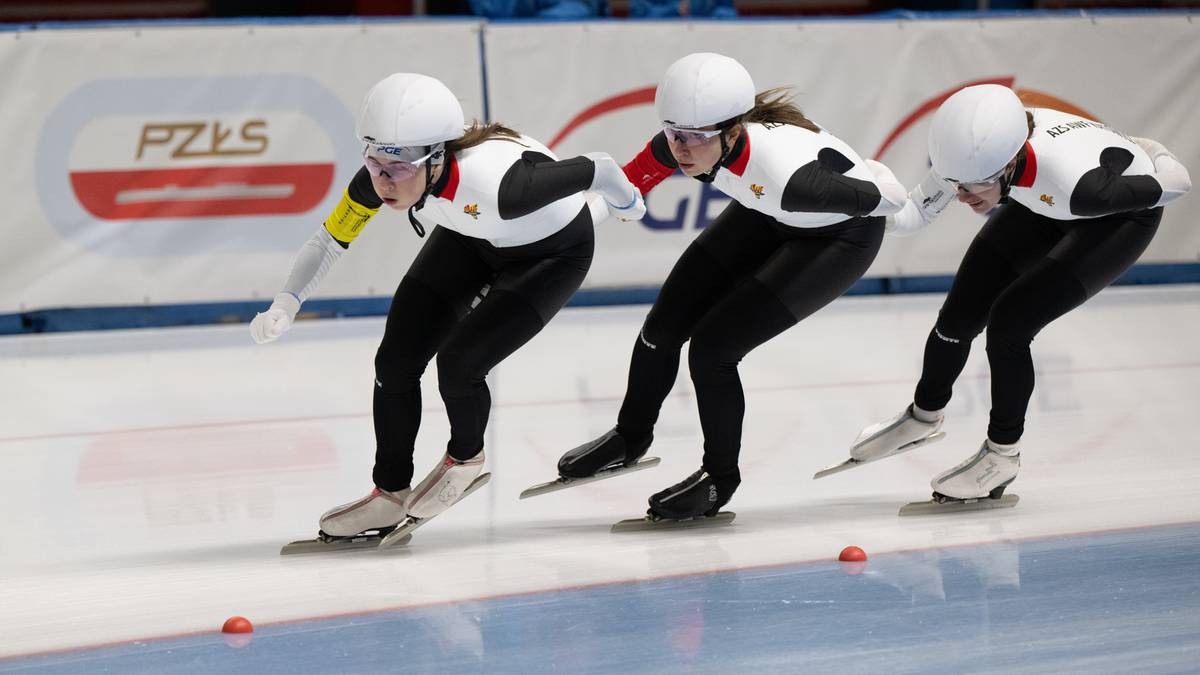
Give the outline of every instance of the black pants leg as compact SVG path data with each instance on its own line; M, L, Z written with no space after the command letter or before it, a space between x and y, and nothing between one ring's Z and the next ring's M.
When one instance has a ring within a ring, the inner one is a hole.
M440 348L437 357L439 389L446 408L451 430L447 451L454 459L468 460L482 450L491 404L486 378L490 370L534 337L562 308L581 285L591 264L594 242L590 214L586 208L558 234L526 246L498 249L483 243L478 244L496 273L489 292L473 311L456 325Z
M987 326L989 363L992 376L992 411L988 438L1000 444L1014 443L1020 438L1035 377L1029 347L1035 335L1044 327L1100 291L1131 266L1150 243L1162 213L1158 210L1073 221L1057 221L1035 214L1019 204L1007 204L991 217L968 249L933 330L927 340L922 374L913 401L924 410L940 410L950 401L953 384L965 364L973 338Z
M390 306L383 337L375 359L376 376L373 400L373 417L376 439L376 456L372 479L380 489L394 491L408 487L412 481L414 445L421 419L421 401L420 379L428 363L469 308L478 291L491 279L492 271L477 253L464 244L460 236L441 228L435 228L400 284Z
M1113 282L1136 262L1154 237L1159 217L1117 215L1112 217L1068 223L1066 234L1047 255L1024 272L999 296L991 308L987 330L987 351L992 379L992 404L987 437L999 444L1016 443L1022 437L1027 409L1034 387L1034 370L1030 349L1034 337L1047 325L1080 305Z
M994 300L1026 269L1043 257L1063 236L1052 222L1045 222L1017 204L1011 203L1002 207L991 216L969 246L956 273L952 286L926 342L922 373L914 395L914 404L926 410L940 410L947 405L952 395L953 384L966 364L973 339L985 329Z
M703 466L712 476L736 475L746 401L736 366L750 351L786 330L842 295L866 272L879 250L883 235L882 219L859 219L829 232L792 231L786 234L797 237L782 244L749 278L744 280L704 315L693 334L689 356L690 372L695 385L698 409L705 439Z
M618 429L630 438L649 434L657 420L661 406L676 380L681 349L705 314L729 292L737 282L745 278L777 249L781 240L772 227L773 219L734 202L688 247L673 267L648 315L634 344L625 396L618 418Z

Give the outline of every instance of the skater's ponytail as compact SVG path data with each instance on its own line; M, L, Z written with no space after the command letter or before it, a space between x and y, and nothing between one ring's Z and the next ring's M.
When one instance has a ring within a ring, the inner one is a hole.
M799 127L815 132L819 132L820 128L805 116L801 110L794 102L794 96L788 87L777 87L756 94L754 107L734 120L735 123L785 124Z
M496 137L516 139L521 138L519 133L499 123L490 123L486 124L476 121L459 138L446 142L446 148L447 152L453 153L481 144L486 141Z

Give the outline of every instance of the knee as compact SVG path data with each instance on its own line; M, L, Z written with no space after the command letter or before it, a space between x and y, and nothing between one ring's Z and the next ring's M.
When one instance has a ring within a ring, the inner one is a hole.
M1006 302L1002 299L993 306L988 323L987 332L988 352L994 352L1001 349L1025 349L1032 341L1038 331L1038 327L1026 320L1024 312L1018 303Z
M983 313L971 313L956 310L945 306L938 316L934 329L937 337L945 342L967 344L980 334L988 323L987 315Z
M669 316L667 312L659 312L656 308L651 310L639 333L638 344L646 348L657 351L661 350L678 351L689 337L679 321Z
M380 387L397 388L406 388L419 381L427 366L427 359L422 356L394 346L385 345L380 345L375 357L375 375L377 383Z

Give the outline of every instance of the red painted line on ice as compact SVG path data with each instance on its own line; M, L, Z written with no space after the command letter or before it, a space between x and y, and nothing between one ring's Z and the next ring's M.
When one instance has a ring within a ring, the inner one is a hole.
M371 417L370 412L259 419L150 427L138 427L107 430L68 432L0 437L0 444L6 443L136 433L158 433L217 428L314 422ZM795 391L910 384L915 386L916 377L899 379L786 385L747 388L746 392L772 393ZM1200 362L1182 363L1154 364L1142 366L1126 366L1037 371L1036 376L1091 374L1200 368ZM622 400L624 395L499 403L492 405L496 409L587 404ZM989 374L961 375L960 380L982 380L991 379ZM692 398L690 391L672 393L668 398ZM444 411L442 407L422 408L423 413Z
M835 557L825 557L743 566L736 566L655 576L630 578L541 589L423 602L377 609L346 612L258 623L257 628L284 626L302 623L371 616L466 603L486 602L627 585L644 584L733 573L747 572L822 564L837 564ZM936 546L887 550L871 553L873 557L959 549L998 543L1016 543L1143 531L1166 528L1200 525L1200 520L1186 520L1176 522L1039 535ZM217 629L159 635L10 655L0 657L0 663L19 659L50 656L77 652L81 653L136 644L159 642L211 635L215 637L221 634Z

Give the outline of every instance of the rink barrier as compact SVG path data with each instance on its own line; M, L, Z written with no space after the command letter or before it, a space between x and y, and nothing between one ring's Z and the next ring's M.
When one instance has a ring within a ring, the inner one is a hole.
M519 18L485 18L471 15L263 17L128 19L84 21L69 20L0 24L0 33L23 32L39 30L64 30L149 27L159 28L166 27L285 25L320 25L460 21L491 25L575 23L612 23L617 24L667 22L700 23L788 23L916 21L977 19L1086 18L1177 15L1190 16L1198 13L1195 7L1131 8L1019 9L920 11L899 9L860 15L743 16L726 18L701 17L673 18L598 17L569 19Z
M46 309L0 315L0 335L224 324L248 324L257 312L265 311L270 304L267 300L207 303ZM386 316L390 303L390 296L317 299L306 301L298 316L298 320ZM875 277L859 279L845 295L882 295L947 292L953 280L952 275L929 275L925 276ZM1200 263L1154 263L1135 265L1112 285L1200 284ZM579 290L568 303L568 307L591 307L651 304L657 296L659 287L624 287L620 288L588 288Z

